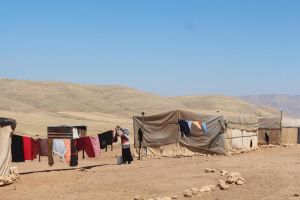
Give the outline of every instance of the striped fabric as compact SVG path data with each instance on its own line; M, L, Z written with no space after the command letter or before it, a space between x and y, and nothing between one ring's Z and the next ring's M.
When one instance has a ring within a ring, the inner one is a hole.
M73 139L73 127L66 127L62 126L60 127L48 127L48 138L57 139Z

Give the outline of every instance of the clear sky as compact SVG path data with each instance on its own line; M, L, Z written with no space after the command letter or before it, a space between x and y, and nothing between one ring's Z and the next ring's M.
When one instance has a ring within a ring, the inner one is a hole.
M165 95L220 94L233 95L281 93L288 94L300 94L300 0L159 0L106 0L34 0L0 1L0 77L34 80L46 80L100 84L116 84L125 85L139 89Z

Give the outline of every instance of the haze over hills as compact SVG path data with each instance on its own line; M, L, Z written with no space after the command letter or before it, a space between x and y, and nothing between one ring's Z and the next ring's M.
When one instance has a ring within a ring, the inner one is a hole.
M282 110L287 113L291 114L295 116L300 117L300 95L251 95L247 96L245 96L239 97L243 100L256 105L261 105L265 106L265 105L273 107L279 110Z
M0 79L0 89L1 93L0 104L0 116L15 118L18 122L18 131L27 132L32 135L33 133L41 135L45 135L47 125L72 124L85 124L89 126L89 131L93 133L110 129L119 124L128 126L132 126L132 115L138 115L144 111L147 115L176 109L181 109L213 114L222 114L233 115L240 114L260 116L270 116L279 115L279 111L268 107L255 106L238 98L222 96L199 96L177 97L164 97L122 86L100 86L55 82L27 81L7 79Z

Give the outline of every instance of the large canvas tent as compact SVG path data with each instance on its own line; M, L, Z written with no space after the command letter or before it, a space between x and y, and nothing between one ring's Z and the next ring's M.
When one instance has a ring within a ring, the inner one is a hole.
M9 174L10 163L11 159L11 135L15 129L16 127L16 121L12 119L4 118L0 118L0 177L7 177Z
M142 147L148 147L149 153L160 154L164 156L191 155L198 153L206 153L227 154L235 150L246 150L258 147L257 146L257 131L258 127L257 118L237 117L209 116L181 110L177 110L150 116L137 116L133 117L135 148L139 148L139 129L143 130ZM207 127L207 132L206 132L194 125L191 126L191 137L182 137L178 123L180 119L191 121L204 122Z
M268 135L269 140L269 144L279 145L286 144L295 144L300 143L300 135L299 131L300 125L300 121L299 119L295 119L283 117L283 118L278 117L276 118L260 118L259 121L259 144L263 145L267 143L266 139L266 135Z

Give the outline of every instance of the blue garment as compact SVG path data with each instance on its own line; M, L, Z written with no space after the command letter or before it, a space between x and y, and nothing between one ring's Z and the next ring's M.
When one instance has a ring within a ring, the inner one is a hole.
M207 126L205 122L202 122L201 126L204 133L205 134L207 134L208 131Z

